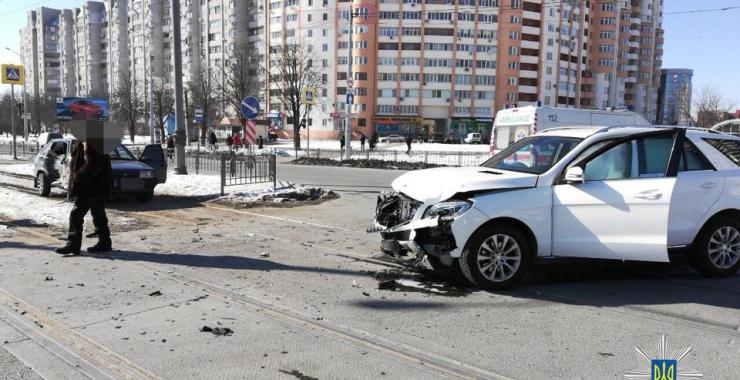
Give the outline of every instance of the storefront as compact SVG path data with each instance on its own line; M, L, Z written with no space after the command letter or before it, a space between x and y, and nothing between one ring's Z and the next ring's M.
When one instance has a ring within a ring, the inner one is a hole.
M493 124L493 120L489 118L465 118L455 117L451 119L449 133L463 140L469 133L480 133L485 141L490 137Z
M373 127L379 136L384 136L394 134L417 136L419 134L422 125L421 118L417 117L388 116L386 117L373 117Z

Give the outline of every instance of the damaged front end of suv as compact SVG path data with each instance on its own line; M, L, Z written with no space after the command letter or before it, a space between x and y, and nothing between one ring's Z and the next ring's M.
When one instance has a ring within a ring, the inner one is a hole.
M412 261L418 264L426 257L430 261L439 262L449 267L459 255L460 247L455 238L456 233L465 235L463 231L454 231L466 228L458 228L457 219L471 210L473 205L472 200L463 199L459 200L449 200L431 205L412 198L402 193L396 192L387 192L378 197L373 231L379 232L382 238L381 250L396 259ZM477 210L472 212L478 214Z

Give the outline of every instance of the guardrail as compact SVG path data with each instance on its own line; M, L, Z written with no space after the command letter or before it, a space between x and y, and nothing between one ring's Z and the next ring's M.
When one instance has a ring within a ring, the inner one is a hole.
M248 155L242 156L222 154L220 158L221 196L224 196L224 188L227 186L272 182L274 187L276 187L276 155Z
M34 142L16 141L16 155L19 157L28 158L36 155L41 147L38 142ZM8 142L2 141L0 144L0 154L5 155L13 155L13 142Z
M367 150L363 151L353 150L351 155L351 159L358 160L378 160L394 162L402 162L423 163L432 165L455 166L477 166L489 158L489 154L484 152L444 152L422 151L413 151L409 153L395 150ZM304 157L323 159L343 160L342 151L338 150L318 149L313 149L304 153Z

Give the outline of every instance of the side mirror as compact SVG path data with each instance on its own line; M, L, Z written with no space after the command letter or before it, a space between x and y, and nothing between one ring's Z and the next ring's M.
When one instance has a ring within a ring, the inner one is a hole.
M584 183L584 173L582 168L578 166L574 166L569 168L568 168L565 174L565 181L571 184Z

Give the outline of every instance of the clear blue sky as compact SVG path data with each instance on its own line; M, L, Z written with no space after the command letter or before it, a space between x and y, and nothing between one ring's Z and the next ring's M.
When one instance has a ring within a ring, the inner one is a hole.
M726 11L672 15L668 14L664 15L664 28L666 32L663 68L692 68L695 73L693 85L696 90L705 85L715 86L723 95L731 99L740 107L740 9ZM5 50L6 46L18 51L18 30L25 25L25 10L43 5L56 8L70 8L82 3L82 0L0 0L0 36L2 36L0 50L0 63L16 63L20 60L13 54ZM710 9L734 6L740 6L740 0L665 0L665 13L701 9Z

